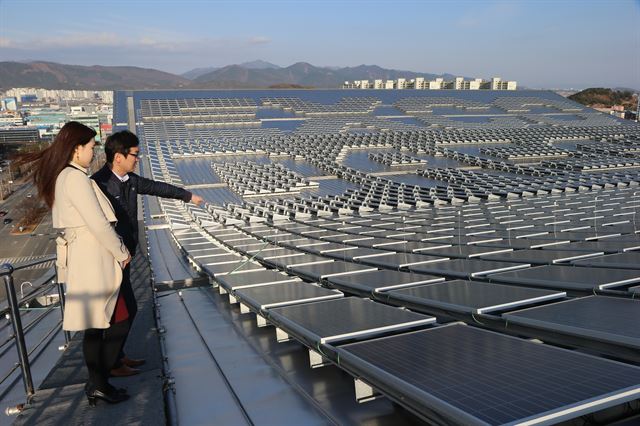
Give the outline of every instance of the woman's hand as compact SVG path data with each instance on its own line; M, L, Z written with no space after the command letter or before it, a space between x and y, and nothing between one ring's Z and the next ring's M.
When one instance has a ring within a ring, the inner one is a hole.
M129 254L128 258L121 262L120 263L122 269L125 269L127 265L131 262L132 258L130 254Z

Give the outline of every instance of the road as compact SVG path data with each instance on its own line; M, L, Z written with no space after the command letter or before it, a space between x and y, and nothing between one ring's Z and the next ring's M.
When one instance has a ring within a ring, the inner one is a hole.
M15 209L30 191L35 196L36 189L30 183L20 184L16 191L4 201L0 201L0 210L8 211L7 217L14 220L11 224L5 225L0 222L0 259L6 259L38 257L55 253L55 235L52 225L50 212L45 216L32 235L27 234L21 235L11 235L12 229L21 218L14 215ZM42 268L17 271L13 274L16 288L25 281L31 282L39 278L47 270ZM0 283L0 300L5 300L4 283Z

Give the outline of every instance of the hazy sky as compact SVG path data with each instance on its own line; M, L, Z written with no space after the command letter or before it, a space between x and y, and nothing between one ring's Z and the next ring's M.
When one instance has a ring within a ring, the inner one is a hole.
M81 65L129 65L155 68L175 73L181 73L197 67L219 66L261 59L283 66L302 61L319 66L351 66L374 64L387 68L488 78L495 76L518 81L521 86L553 88L615 87L622 86L640 89L640 0L416 1L304 1L109 0L0 0L0 60L42 60Z

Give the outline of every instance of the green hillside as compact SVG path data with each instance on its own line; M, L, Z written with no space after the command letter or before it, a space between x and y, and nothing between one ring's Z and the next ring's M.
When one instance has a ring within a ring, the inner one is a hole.
M628 109L635 109L637 101L633 92L624 90L614 90L606 88L589 88L568 97L568 98L584 105L592 107L610 107L614 105L622 105Z

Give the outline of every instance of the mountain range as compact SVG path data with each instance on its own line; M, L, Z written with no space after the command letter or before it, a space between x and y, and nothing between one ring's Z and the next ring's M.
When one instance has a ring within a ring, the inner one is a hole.
M387 69L374 65L362 65L354 67L320 67L304 62L299 62L286 67L281 67L268 62L259 60L236 65L230 65L218 68L211 67L197 68L179 75L153 69L128 66L81 66L39 61L25 63L21 62L0 62L0 90L16 87L35 87L51 89L137 90L148 89L220 89L286 87L324 88L339 88L345 81L406 78L424 77L428 79L443 77L446 81L455 77L450 74L437 74Z
M265 61L259 60L255 60L257 61L246 62L238 65L241 67L248 69L278 69L282 67ZM216 71L222 67L205 67L203 68L196 68L181 74L181 76L191 80L195 79L200 76Z
M16 62L0 62L0 89L5 89L17 87L33 87L49 89L72 89L117 90L142 88L149 89L164 89L185 88L191 85L191 81L183 77L153 69L125 66L79 66L37 61L28 63Z

